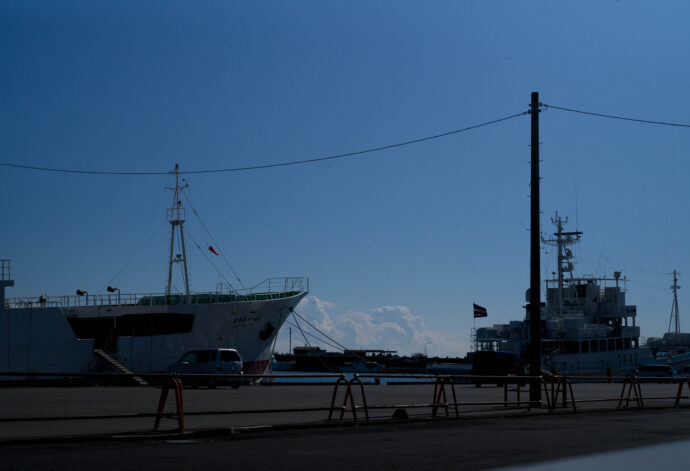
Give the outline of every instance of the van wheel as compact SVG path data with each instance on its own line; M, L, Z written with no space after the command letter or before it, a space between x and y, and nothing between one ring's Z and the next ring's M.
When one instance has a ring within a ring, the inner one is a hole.
M231 387L233 389L239 389L240 387L240 383L234 383L236 384L232 384Z
M215 378L210 378L206 386L210 389L214 389L217 387L217 383Z

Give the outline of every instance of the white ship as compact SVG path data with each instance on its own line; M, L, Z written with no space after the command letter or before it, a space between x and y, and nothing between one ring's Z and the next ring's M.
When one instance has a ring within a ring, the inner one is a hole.
M165 293L153 294L126 294L109 286L109 294L92 295L80 290L72 296L41 296L29 298L5 298L5 288L13 286L10 260L0 260L0 371L15 372L56 372L75 373L99 370L110 363L136 373L163 371L187 350L222 347L237 349L243 357L245 374L258 374L270 371L270 361L277 333L293 309L308 292L308 277L269 278L251 288L235 289L219 284L215 291L191 293L189 287L184 232L185 212L179 196L186 186L180 186L178 165L172 173L175 178L172 207L167 211L171 229L168 283ZM173 266L182 267L185 293L171 293ZM180 253L173 256L176 239Z
M557 229L554 239L543 241L558 247L558 270L552 279L546 281L546 303L541 302L542 364L544 370L563 374L580 375L617 374L631 373L638 365L653 362L651 349L639 346L640 327L636 325L637 308L633 305L626 305L624 283L620 272L614 272L613 278L589 276L574 277L571 246L580 241L581 231L565 232L563 228L564 220L557 215L552 220ZM530 308L527 304L525 321L513 321L508 324L496 324L491 327L477 329L475 336L475 350L509 351L528 359ZM530 298L528 289L526 297L528 304Z

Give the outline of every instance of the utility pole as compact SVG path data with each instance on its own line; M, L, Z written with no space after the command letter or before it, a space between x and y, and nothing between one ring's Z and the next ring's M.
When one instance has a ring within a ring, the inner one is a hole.
M530 306L529 310L530 320L530 376L536 377L541 375L541 350L540 281L540 201L539 190L540 186L539 167L539 97L538 92L532 92L530 112L531 116L531 186L530 257ZM530 402L533 407L539 407L541 403L541 385L539 380L535 379L530 382Z

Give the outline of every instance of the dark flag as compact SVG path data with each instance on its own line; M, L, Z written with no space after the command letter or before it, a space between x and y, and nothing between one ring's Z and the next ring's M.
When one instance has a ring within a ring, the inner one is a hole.
M210 251L217 256L219 256L219 253L211 246L208 247L209 251Z
M474 310L474 318L483 317L487 317L487 312L486 308L483 307L476 304L473 304Z

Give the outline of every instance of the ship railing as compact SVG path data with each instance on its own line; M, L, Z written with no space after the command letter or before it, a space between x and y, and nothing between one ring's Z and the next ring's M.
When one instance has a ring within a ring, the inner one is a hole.
M584 275L584 276L573 278L564 278L564 282L566 286L569 285L585 284L590 281L602 282L600 297L603 299L605 294L605 288L608 287L608 283L618 283L617 287L619 288L621 293L625 293L627 291L625 285L626 279L621 278L617 280L614 278L602 277L591 275ZM558 285L558 279L546 279L544 281L547 288L556 288Z
M247 289L222 291L217 288L215 292L200 292L192 293L189 297L179 293L168 295L164 293L149 293L129 294L125 293L103 294L90 294L84 291L82 295L50 296L20 297L6 298L6 306L11 309L18 308L52 307L65 308L112 306L178 305L183 303L200 304L211 302L223 302L228 300L217 297L224 295L231 297L266 295L266 299L280 299L286 293L297 293L309 290L309 277L277 277L267 279Z
M126 294L99 294L93 295L89 294L81 295L47 296L21 297L7 298L6 303L8 308L25 308L48 307L71 308L76 307L99 306L117 306L134 305L138 304L140 300L157 296L164 296L164 294Z
M247 294L270 293L284 292L309 291L309 277L284 277L282 278L268 278L250 288L245 289L235 290L235 294Z
M309 277L275 277L268 278L257 284L248 288L236 289L227 285L226 283L219 283L216 288L216 294L246 295L259 294L268 294L290 292L294 292L309 291Z

